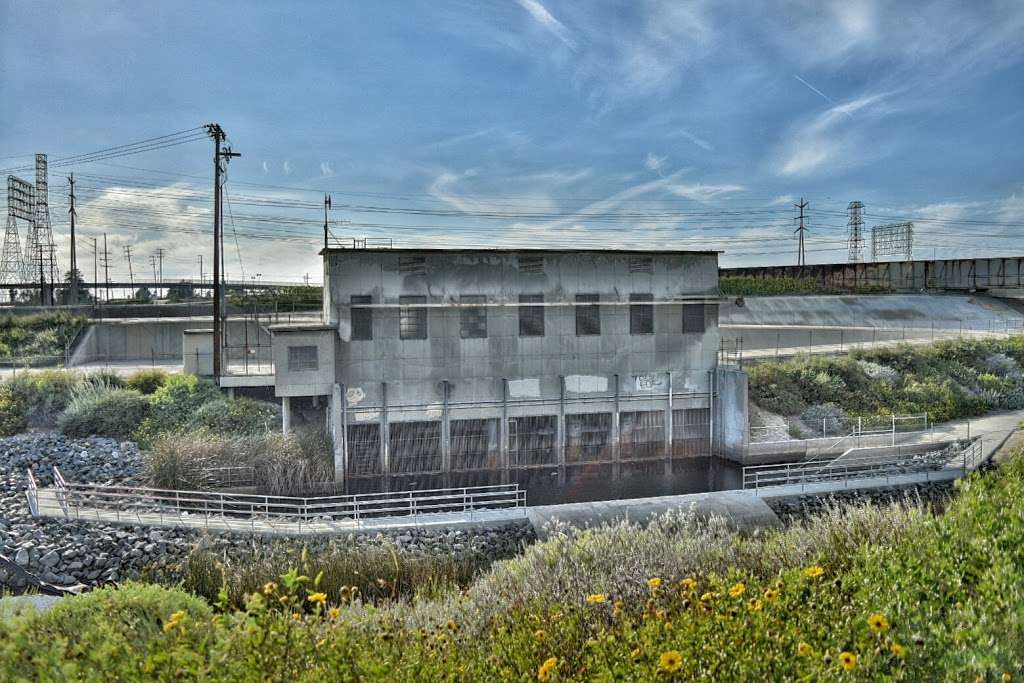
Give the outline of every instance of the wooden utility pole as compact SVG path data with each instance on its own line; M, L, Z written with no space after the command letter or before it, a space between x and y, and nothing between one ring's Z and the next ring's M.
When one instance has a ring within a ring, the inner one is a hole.
M324 199L324 249L329 249L329 238L328 240L329 233L328 212L331 207L331 197L329 194L325 194Z
M214 164L214 236L213 269L213 378L218 384L222 373L222 337L223 333L221 297L221 271L222 201L222 159L228 162L231 158L241 156L226 146L222 151L222 144L226 139L226 135L219 124L213 123L206 126L208 135L213 139L215 147Z
M69 285L70 289L68 302L73 305L78 303L78 278L76 248L76 237L75 233L76 223L76 215L74 187L74 176L72 172L68 177L69 185L69 202L70 206L69 210L70 226L70 269L71 275Z

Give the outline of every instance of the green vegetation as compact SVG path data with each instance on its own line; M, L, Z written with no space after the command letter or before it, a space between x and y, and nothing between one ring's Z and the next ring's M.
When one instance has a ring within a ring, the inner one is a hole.
M88 598L69 598L58 612L0 621L0 679L17 680L47 676L60 679L290 681L349 680L417 681L914 680L1015 680L1024 670L1024 456L1019 450L1000 471L973 474L959 484L959 494L940 516L913 505L835 509L796 528L749 537L730 532L718 521L700 522L684 514L671 515L643 530L625 524L560 534L493 568L465 589L395 600L395 591L366 595L303 564L260 587L255 573L234 587L239 571L208 569L204 594L222 577L232 586L217 599L213 617L186 592L131 585L103 592L131 606L126 617L104 611ZM366 572L387 572L376 558Z
M786 416L806 415L820 427L822 416L841 424L846 416L868 416L882 414L918 414L927 412L931 420L937 422L980 415L994 409L1024 409L1024 336L1005 339L976 341L970 340L945 341L926 346L899 345L866 351L857 350L841 358L801 357L787 362L759 364L748 369L750 400L766 410Z
M719 286L722 293L727 296L768 296L846 294L875 294L886 293L891 291L881 287L863 286L843 288L824 285L816 280L805 278L775 277L771 278L760 278L748 276L727 276L719 278Z
M154 393L165 384L170 375L164 370L155 368L139 370L132 374L125 382L125 386L146 395L150 395Z
M43 370L43 371L23 373L4 383L15 400L7 407L13 411L19 411L28 428L50 428L56 425L57 418L63 412L71 398L74 387L83 380L83 374L59 370Z
M65 410L58 419L58 427L65 434L75 437L84 437L92 435L108 436L124 439L129 438L137 429L149 410L149 403L139 391L112 386L101 379L91 379L75 387L72 397Z
M66 347L88 321L85 317L62 312L21 316L8 314L0 316L0 363L28 366L58 362L63 363Z
M228 293L227 301L230 305L248 309L256 306L263 310L299 311L304 310L314 310L322 306L322 286L296 286L248 291L243 293L233 292Z

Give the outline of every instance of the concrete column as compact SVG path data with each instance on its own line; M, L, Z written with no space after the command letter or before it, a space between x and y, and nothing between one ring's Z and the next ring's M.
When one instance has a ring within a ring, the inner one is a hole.
M502 405L499 429L499 465L501 469L501 482L506 485L509 481L510 471L509 431L508 420L509 422L508 410L508 379L502 378Z
M387 409L387 383L382 381L381 386L380 440L381 471L384 478L385 490L390 490L390 472L391 474L389 447L389 427Z
M451 455L450 430L450 413L449 409L450 383L446 380L442 380L442 408L441 431L441 468L445 478L446 486L449 485L450 472L452 468Z
M621 460L621 439L620 416L620 374L614 374L614 410L612 416L611 434L612 444L612 476L614 482L620 480Z
M282 399L282 430L283 434L287 435L291 433L291 412L290 397L284 396Z
M226 394L228 399L230 400L234 400L235 398L235 388L233 387L228 387L226 390Z
M558 419L557 424L557 452L558 474L559 485L564 487L566 480L566 431L565 408L565 377L560 374L559 379L560 390Z
M327 423L331 440L334 466L334 481L340 483L344 481L347 471L347 436L345 426L342 418L344 398L344 390L341 384L334 383L327 407L328 417Z
M673 429L673 392L672 371L667 371L667 393L665 423L665 454L664 471L666 475L670 475L672 471Z

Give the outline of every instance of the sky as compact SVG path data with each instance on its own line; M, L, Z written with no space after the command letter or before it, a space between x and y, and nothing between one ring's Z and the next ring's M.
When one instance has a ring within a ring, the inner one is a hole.
M847 205L856 199L865 205L865 225L913 220L916 257L1019 254L1024 226L1024 75L1023 2L884 2L872 0L741 2L486 0L343 2L32 2L0 1L0 171L30 178L31 153L46 152L51 161L197 128L186 144L50 169L51 218L60 259L68 254L68 173L76 176L80 268L92 267L91 237L107 234L112 276L128 274L124 246L131 247L135 277L151 276L150 257L163 248L165 277L198 277L200 254L207 277L212 249L212 146L200 126L217 121L240 156L228 163L225 232L228 276L272 280L320 280L324 193L331 193L331 237L391 239L394 246L556 246L721 249L723 265L796 263L796 202L807 199L808 262L846 261Z

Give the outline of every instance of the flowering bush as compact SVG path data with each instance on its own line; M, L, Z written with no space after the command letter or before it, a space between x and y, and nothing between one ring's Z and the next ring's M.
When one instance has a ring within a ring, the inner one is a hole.
M959 495L941 516L917 513L881 543L853 535L811 558L796 553L772 570L769 562L754 570L739 562L713 572L666 564L661 574L612 573L550 576L518 574L520 583L545 582L545 586L511 590L492 604L473 604L473 591L508 570L517 560L499 566L468 590L439 599L420 597L384 605L364 603L359 589L326 587L323 578L292 570L251 590L241 607L231 607L225 591L213 617L189 606L187 594L172 591L160 604L136 600L137 585L106 592L120 597L124 609L87 622L66 621L93 597L66 599L61 617L31 616L0 622L0 678L11 681L41 675L57 679L291 681L350 680L411 681L537 681L604 680L625 681L866 680L1018 680L1024 673L1024 503L1024 453L1018 452L1000 472L972 475L959 485ZM535 555L556 562L565 549L599 561L601 529L535 546ZM649 551L633 537L618 534L618 558ZM763 538L762 550L792 542L782 533ZM739 549L744 541L720 530Z

